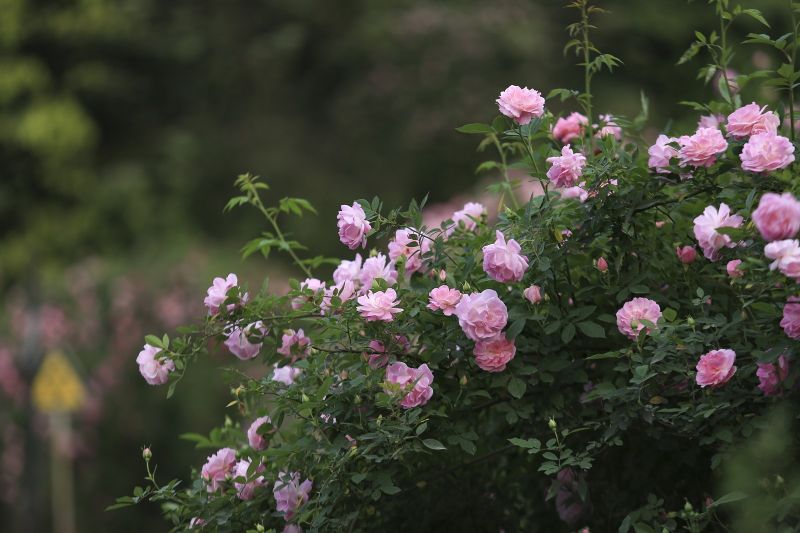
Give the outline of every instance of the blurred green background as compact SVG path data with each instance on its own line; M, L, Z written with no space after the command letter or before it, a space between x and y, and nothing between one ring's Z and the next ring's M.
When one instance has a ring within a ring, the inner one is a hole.
M245 210L222 215L235 175L247 171L265 176L275 196L306 196L320 211L319 217L288 222L290 231L320 254L349 256L335 237L335 214L341 203L378 194L391 206L428 194L434 203L477 191L475 139L453 131L462 123L492 120L498 92L513 82L546 92L555 87L579 88L582 74L561 51L575 13L556 0L398 0L393 2L298 0L0 0L0 287L3 295L0 346L0 522L4 531L48 531L50 527L50 437L47 420L32 407L28 390L44 353L55 348L66 351L86 383L89 400L73 422L73 440L56 444L75 467L78 531L166 531L153 505L109 513L102 509L142 479L141 445L151 445L162 478L187 477L190 465L200 465L205 454L175 437L182 432L207 430L223 421L228 388L214 369L231 361L224 354L195 366L172 400L140 379L134 361L146 332L171 331L203 313L202 296L212 277L238 271L255 287L267 275L280 280L288 267L280 258L239 260L238 248L262 229L260 219ZM672 121L691 129L698 117L677 101L709 99L710 89L694 78L701 61L674 66L697 30L716 27L713 11L705 2L600 0L612 13L598 17L597 45L626 63L613 76L603 73L596 80L596 110L633 118L640 110L640 90L650 99L650 137ZM757 47L743 47L732 63L742 73L775 65L775 58ZM788 2L765 0L748 2L780 26ZM760 28L754 20L735 24L737 40ZM575 103L550 102L553 111L575 111Z

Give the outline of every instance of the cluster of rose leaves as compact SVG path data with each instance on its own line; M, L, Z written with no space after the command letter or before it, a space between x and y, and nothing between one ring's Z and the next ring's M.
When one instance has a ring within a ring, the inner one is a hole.
M378 252L365 259L359 254L351 261L341 261L330 282L308 277L290 296L294 311L312 311L311 316L333 317L355 309L363 324L389 324L409 308L395 287L407 286L415 275L442 282L428 293L427 310L457 320L463 336L473 341L472 356L480 371L502 373L517 354L515 339L505 334L510 316L502 295L493 289L471 291L443 268L432 268L433 258L453 235L468 234L486 226L486 209L479 203L468 203L434 230L405 227L396 230L386 253ZM653 174L677 174L679 180L691 180L694 171L713 167L720 158L728 158L730 143L743 143L739 156L742 171L761 176L788 167L794 160L794 145L779 133L779 116L752 102L726 116L703 116L694 134L675 138L661 135L649 150L648 166ZM549 134L562 146L560 154L547 158L549 183L565 202L591 202L594 194L582 177L588 164L583 141L588 134L622 141L622 130L610 116L603 117L604 125L588 131L589 119L577 112L554 122ZM394 335L391 344L373 338L363 350L363 365L384 372L383 392L404 410L423 407L436 396L434 371L425 363L413 367L398 359L418 341L411 335ZM766 243L763 255L773 262L768 267L800 282L800 243L794 238L800 229L800 203L789 192L763 194L751 220ZM245 361L259 355L272 325L264 320L242 322L237 313L248 305L249 294L240 288L235 274L215 279L204 301L210 316L231 320L218 332L230 353ZM482 247L482 270L488 278L519 292L535 307L549 297L540 285L521 285L532 261L518 241L497 228L494 241ZM250 500L265 483L265 466L237 456L237 451L226 446L210 456L199 474L210 496L232 485L241 500ZM746 221L722 203L706 207L693 221L694 235L706 261L720 260L722 250L743 245L731 229L741 229ZM314 339L299 328L280 331L280 345L275 351L285 359L283 366L275 365L270 379L288 388L304 377L296 362L316 355ZM618 331L635 343L656 332L663 317L661 307L652 299L637 297L625 302L615 315ZM312 495L313 483L298 472L278 472L272 489L276 508L286 521L285 531L302 531L292 520ZM545 99L536 91L511 85L497 100L500 112L520 127L545 117ZM722 347L709 350L697 360L695 378L699 387L722 388L737 371L735 350ZM343 205L337 219L339 239L351 250L366 247L376 219L368 216L363 204ZM137 358L141 375L152 385L167 384L176 366L168 349L147 344ZM758 363L758 386L765 395L779 395L789 372L789 356L781 353L774 363ZM247 446L254 451L265 450L275 429L269 416L259 416L247 429ZM800 339L800 298L791 298L786 304L780 325L791 339ZM699 259L695 246L676 247L676 260L687 265ZM731 259L724 270L732 280L746 275L739 259ZM605 257L596 257L593 265L604 275L610 266ZM204 525L204 518L194 517L191 526ZM323 422L337 423L331 416L321 413ZM613 181L604 185L613 189L617 184Z

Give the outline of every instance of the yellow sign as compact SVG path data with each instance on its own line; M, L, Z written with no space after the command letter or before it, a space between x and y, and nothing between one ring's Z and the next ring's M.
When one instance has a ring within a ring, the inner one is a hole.
M32 396L34 404L39 410L46 413L65 412L73 412L79 409L85 399L86 391L81 380L66 357L60 352L55 351L46 355L34 379L32 386Z

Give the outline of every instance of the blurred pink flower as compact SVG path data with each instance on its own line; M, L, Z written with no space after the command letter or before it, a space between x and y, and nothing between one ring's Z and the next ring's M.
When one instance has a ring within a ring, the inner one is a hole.
M423 259L422 255L430 251L430 240L424 237L418 233L408 229L400 229L395 232L395 237L388 245L388 256L394 264L401 258L405 258L405 272L412 273L421 270L423 265Z
M307 502L313 485L309 478L300 483L300 475L297 471L287 475L285 472L280 472L273 488L273 494L276 501L276 507L277 511L283 513L285 521L291 520L294 516L298 508Z
M207 492L212 493L220 491L223 487L223 483L232 475L236 462L236 452L232 448L225 447L208 457L206 462L201 470L201 477L206 481L207 487Z
M364 263L360 273L361 293L366 293L371 288L374 281L378 279L383 279L390 286L396 283L398 275L393 262L388 260L384 254L378 253L376 256L368 258Z
M678 158L678 149L669 144L674 143L678 140L662 134L657 139L655 144L649 147L648 152L649 155L648 166L658 173L668 173L672 158Z
M787 336L796 340L800 340L800 302L800 297L794 296L790 296L783 309L783 316L780 324Z
M238 279L236 274L230 273L226 278L216 277L207 291L207 295L203 302L208 309L208 314L211 315L217 314L227 297L228 292L234 287L238 287ZM236 308L237 304L233 303L226 306L229 312ZM246 292L239 303L246 303L248 296Z
M354 283L359 283L359 282L363 260L360 254L357 253L353 261L343 260L336 269L333 274L333 279L335 284L341 284L346 281L350 281Z
M789 363L787 356L781 353L777 360L777 364L769 363L757 363L758 368L756 374L759 379L759 383L758 387L765 395L770 396L778 395L781 391L781 383L788 377Z
M687 245L682 247L676 247L676 254L680 262L684 264L689 264L695 261L697 254L696 249L692 246Z
M305 357L309 355L311 346L311 342L302 329L297 330L289 329L284 332L282 336L282 344L276 351L280 354L292 358Z
M531 285L522 292L524 296L530 303L535 304L540 303L543 299L543 292L540 286L536 285Z
M729 277L734 278L740 277L744 275L744 272L738 266L743 262L739 259L735 259L728 262L726 266L726 271Z
M253 498L256 489L264 485L264 477L260 475L254 477L248 478L247 472L251 465L251 460L243 459L236 464L233 474L233 479L242 478L246 479L244 483L235 481L234 486L237 491L237 495L240 499L245 501ZM262 473L265 469L262 463L256 469L256 473Z
M282 383L288 386L292 385L297 378L302 374L302 369L293 367L288 365L281 367L275 366L273 371L272 380Z
M583 136L585 128L588 124L588 118L577 112L573 112L565 118L559 117L552 129L552 134L555 139L563 144L569 143L573 139Z
M768 241L793 238L800 229L800 204L791 193L786 192L782 194L768 192L761 197L757 209L753 211L752 216L753 221L763 238Z
M232 327L226 333L225 345L231 353L241 360L248 360L257 356L261 349L263 339L268 331L261 321L257 321L249 324L243 328L236 326Z

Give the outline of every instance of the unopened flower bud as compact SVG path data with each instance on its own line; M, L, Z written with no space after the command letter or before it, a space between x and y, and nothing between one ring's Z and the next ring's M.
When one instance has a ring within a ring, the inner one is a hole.
M362 400L360 395L356 395L354 398L354 403L358 405L359 404L361 404Z
M152 453L149 447L145 447L142 452L142 456L145 461L149 461L152 457Z
M257 524L256 527L256 531L260 533L263 533L265 530L264 526L261 524Z
M689 512L693 511L693 507L691 503L687 500L684 506L684 511Z
M550 418L548 422L548 427L552 430L556 430L557 426L555 419L551 418Z
M466 386L468 383L468 378L466 374L464 374L460 379L460 385L462 386Z
M447 277L447 273L446 270L442 269L439 273L438 276L440 281L444 282L445 281Z
M608 264L606 260L601 256L596 262L596 268L602 273L603 273L607 272L608 268Z

